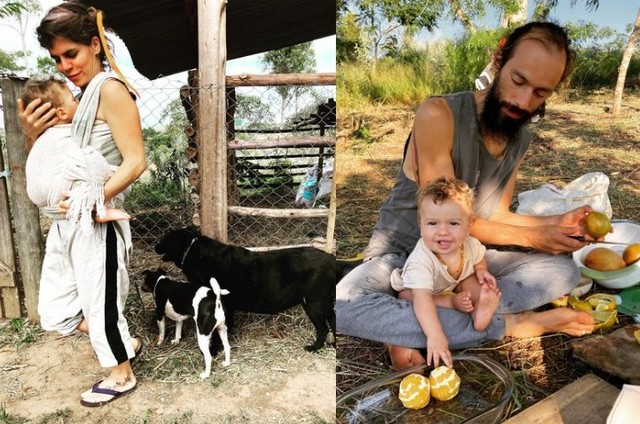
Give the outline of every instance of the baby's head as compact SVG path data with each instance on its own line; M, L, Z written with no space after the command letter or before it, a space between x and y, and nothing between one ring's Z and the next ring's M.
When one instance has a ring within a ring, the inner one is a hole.
M60 123L70 123L75 115L79 101L74 97L72 92L65 82L54 77L41 79L31 79L26 83L22 99L25 106L37 98L41 99L43 103L49 102L55 110Z
M473 192L465 182L451 177L438 177L419 190L417 196L418 221L423 239L433 236L437 238L443 228L447 229L456 240L460 242L469 234L471 224L473 220Z
M473 214L473 203L474 195L473 191L464 181L451 177L441 176L431 181L425 186L420 189L417 194L418 214L424 201L430 201L435 204L441 204L448 200L452 200L458 202L471 217Z

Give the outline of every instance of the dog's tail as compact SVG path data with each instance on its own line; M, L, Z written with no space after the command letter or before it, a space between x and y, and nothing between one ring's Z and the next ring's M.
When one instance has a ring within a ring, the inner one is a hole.
M363 253L360 253L354 257L350 258L336 258L336 285L345 276L352 270L359 265L363 263L364 255Z

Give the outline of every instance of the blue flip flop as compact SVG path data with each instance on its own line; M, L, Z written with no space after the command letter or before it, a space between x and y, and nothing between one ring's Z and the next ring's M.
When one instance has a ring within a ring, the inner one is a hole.
M88 407L97 407L105 405L125 395L130 393L136 389L137 384L130 388L126 390L122 391L118 391L113 389L107 388L100 388L99 385L105 380L101 380L92 386L91 393L104 394L102 395L112 396L107 400L92 402L88 401L81 398L80 402L83 406Z

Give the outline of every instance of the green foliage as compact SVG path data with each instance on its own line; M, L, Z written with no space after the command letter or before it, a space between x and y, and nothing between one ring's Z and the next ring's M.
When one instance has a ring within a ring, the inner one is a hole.
M166 206L170 206L183 205L188 195L186 185L181 181L155 179L142 179L133 184L131 193L127 196L125 208L136 211Z
M259 96L245 95L238 93L236 101L235 119L240 122L239 126L246 129L261 129L268 128L274 124L274 119L269 105L263 102Z
M42 75L53 75L58 73L54 60L51 57L43 56L37 58L36 70L37 74Z
M305 73L314 72L316 67L315 54L311 46L311 42L307 42L277 50L266 52L261 59L265 70L268 70L272 73ZM275 90L281 98L280 113L280 119L284 121L286 105L293 99L299 97L310 91L310 87L277 86Z
M18 64L18 60L25 55L21 52L7 52L0 49L0 73L9 73L17 71L24 70L24 66Z
M446 77L440 79L437 88L437 92L444 93L474 89L474 82L477 77L491 60L491 55L495 50L503 31L480 30L472 34L467 34L461 38L455 40L451 43L447 43L445 47L445 61L439 65L439 71L437 75Z
M24 344L32 343L36 341L38 335L42 334L42 330L38 326L29 324L29 323L26 319L18 318L14 318L9 321L0 327L0 347L9 345L13 345L17 348Z
M399 52L397 58L385 58L377 63L375 67L362 64L341 64L338 69L337 88L341 106L347 107L369 102L388 103L417 104L430 95L473 89L474 81L488 62L502 33L501 31L478 31L473 35L468 35L459 40L440 40L429 43L423 48L405 48Z
M6 410L4 405L0 405L0 423L7 424L25 424L29 422L27 418L20 416L11 414Z
M0 0L0 18L4 18L12 16L18 16L22 13L27 11L27 9L23 2L19 2L3 0Z
M366 39L364 33L358 25L356 19L356 15L348 11L344 16L338 16L336 30L336 63L363 61L366 59Z
M595 24L579 22L566 24L567 29L572 40L572 46L576 52L576 65L569 82L570 87L581 90L605 88L613 88L616 82L623 53L627 40L627 35L617 33L611 28L599 26ZM637 51L633 56L629 65L626 78L628 82L640 78L640 55Z

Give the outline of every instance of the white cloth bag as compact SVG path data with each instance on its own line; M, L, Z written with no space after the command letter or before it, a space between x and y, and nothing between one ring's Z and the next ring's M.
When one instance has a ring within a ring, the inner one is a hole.
M609 180L608 176L600 172L593 172L585 174L566 185L564 189L560 189L551 184L546 184L537 189L523 192L518 195L518 204L517 213L527 215L537 215L542 216L560 214L588 204L596 211L604 213L610 218L612 217L612 210L608 194Z

